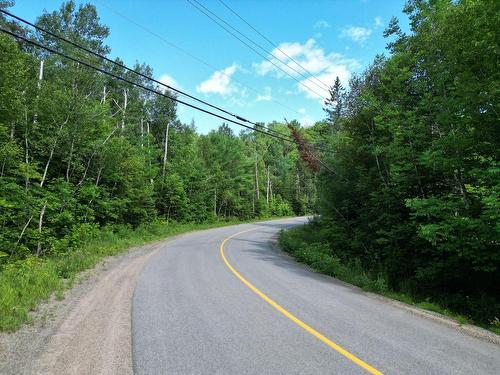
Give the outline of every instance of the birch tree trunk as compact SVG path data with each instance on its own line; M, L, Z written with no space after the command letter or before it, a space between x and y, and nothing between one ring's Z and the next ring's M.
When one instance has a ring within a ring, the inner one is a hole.
M103 88L103 94L101 102L101 104L105 104L107 96L106 87L106 85L104 85Z
M259 183L258 173L258 170L257 157L255 160L255 184L257 200L261 199L260 198Z
M29 150L28 133L28 129L29 123L28 125L28 120L27 107L25 110L25 159L26 169L25 184L25 188L26 192L28 190L29 182L30 182L29 177Z
M143 148L143 144L144 130L143 118L141 116L140 125L141 142L141 149Z
M14 249L16 249L22 238L24 234L32 219L33 219L33 215L32 214L24 226L18 239L14 247Z
M68 115L65 120L60 126L54 140L53 145L50 151L49 157L45 166L43 175L40 183L40 187L43 187L47 174L49 166L51 162L54 152L58 140L59 134L64 126L66 125L69 120L69 115Z
M150 177L150 184L153 185L154 181L154 180L151 176L151 169L152 165L151 163L151 159L150 152L151 154L150 145L150 136L149 138L150 132L150 125L148 120L146 123L147 134L147 138L148 156L148 161Z
M107 137L103 142L102 144L97 146L93 151L93 152L87 161L86 167L84 171L84 173L82 177L76 186L77 187L79 187L84 181L86 177L92 161L97 152L98 148L104 146L112 136L118 128L114 128L113 130Z
M267 205L269 205L269 201L270 187L270 175L269 164L267 167L267 180L266 197L266 201Z
M128 103L128 90L126 89L123 90L124 99L124 103L122 112L122 116L121 129L123 130L125 127L125 121L126 111Z
M37 124L38 112L38 104L41 87L41 83L43 79L44 67L44 60L41 60L40 63L38 80L37 87L37 92L35 104L35 110L33 120L33 124Z
M170 122L168 122L165 134L164 150L163 161L162 176L164 182L165 179L166 163L167 159L168 147L168 136L169 132Z

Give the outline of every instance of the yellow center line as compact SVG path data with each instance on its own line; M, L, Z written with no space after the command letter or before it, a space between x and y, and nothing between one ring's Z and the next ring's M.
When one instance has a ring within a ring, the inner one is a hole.
M339 345L329 339L317 331L288 311L261 291L241 275L228 261L224 253L224 245L231 239L241 234L258 229L258 228L248 229L234 234L224 239L220 246L220 254L226 266L231 270L234 275L256 294L286 317L299 326L345 357L372 374L383 375L380 371L371 366L354 355Z

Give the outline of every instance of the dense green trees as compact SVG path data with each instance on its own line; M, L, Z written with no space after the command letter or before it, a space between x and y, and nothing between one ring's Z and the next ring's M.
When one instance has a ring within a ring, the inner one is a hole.
M123 224L134 226L160 219L187 222L202 222L228 218L248 218L311 212L314 193L311 184L312 176L303 166L293 146L250 131L235 134L226 124L206 135L197 134L194 124L183 124L177 119L175 102L98 73L81 65L30 47L2 34L0 38L0 195L0 264L33 255L45 255L57 250L60 243L89 225ZM109 54L110 48L104 43L110 31L101 23L93 5L78 5L70 1L62 4L59 10L41 15L36 23L102 54ZM27 30L0 17L0 23L40 42L149 87L154 87L151 82L79 51L72 46L46 35ZM137 63L134 69L148 76L154 74L149 66ZM288 131L284 125L271 124L282 131Z
M310 132L318 141L329 145L331 152L323 155L336 174L322 173L318 180L321 218L315 241L329 243L333 254L347 263L359 259L367 271L386 276L390 287L423 297L432 296L447 306L484 321L499 315L500 275L499 169L500 129L498 120L499 106L499 55L498 32L500 28L499 3L494 1L414 1L408 2L404 10L410 18L411 34L403 34L394 18L386 31L389 42L390 57L378 56L363 74L352 78L346 92L336 83L326 104L327 122L316 125Z
M365 73L353 77L345 89L337 79L325 104L326 120L304 130L295 122L291 123L299 135L326 150L317 164L311 155L300 154L297 147L249 130L237 134L225 123L208 134L198 135L194 125L178 121L175 102L104 76L82 66L19 43L12 38L0 34L0 265L19 259L53 253L91 227L113 224L135 226L158 219L201 223L228 217L244 218L311 213L317 208L321 216L307 230L308 254L327 249L318 259L333 259L336 270L364 269L380 288L389 287L424 299L428 297L485 323L499 316L500 254L500 195L499 58L500 3L492 0L412 0L404 8L410 20L411 33L403 33L394 18L387 29L389 57L377 56ZM42 15L36 22L106 55L110 48L104 43L110 31L101 23L92 5L75 6L71 0L55 12ZM152 87L151 82L86 55L59 41L25 29L0 17L1 24L79 58L84 58L130 80ZM286 124L272 123L268 126L285 134L292 134ZM153 73L149 66L137 63L135 69L150 77ZM323 167L318 175L307 167L313 163ZM10 4L0 1L0 8Z

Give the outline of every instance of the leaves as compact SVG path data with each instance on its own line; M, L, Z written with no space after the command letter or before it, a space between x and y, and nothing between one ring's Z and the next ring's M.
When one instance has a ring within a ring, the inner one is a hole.
M364 73L351 79L349 90L342 94L333 93L326 109L330 116L338 95L343 104L342 113L328 120L328 126L336 128L333 134L321 131L325 125L317 125L315 133L334 149L327 162L342 178L324 173L318 180L322 228L328 232L333 255L345 259L359 258L367 271L387 273L392 287L443 299L453 295L453 306L480 317L483 297L498 298L500 270L500 200L498 164L500 145L500 129L498 125L498 88L500 82L498 70L498 41L491 37L499 29L498 2L488 1L410 1L404 9L410 19L411 32L405 35L394 18L384 34L391 37L389 58L378 57ZM338 236L339 231L344 231L350 240ZM473 302L460 303L468 295Z

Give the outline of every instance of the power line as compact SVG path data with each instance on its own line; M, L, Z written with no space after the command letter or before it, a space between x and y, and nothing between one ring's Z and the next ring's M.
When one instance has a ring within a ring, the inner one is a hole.
M177 98L155 90L109 72L101 68L92 65L86 62L73 57L29 39L4 28L0 27L0 31L10 35L15 38L42 49L65 58L71 61L75 62L109 76L113 78L124 82L160 96L162 96L176 102L226 121L248 129L257 132L288 142L294 143L293 140L276 135L263 130L257 129L239 122L184 101Z
M226 4L223 0L218 1L231 12L235 15L259 35L271 45L288 58L298 66L302 68L309 76L310 78L315 80L321 84L325 89L329 89L331 87L318 78L314 76L311 72L298 62L292 57L282 50L279 46L264 35L233 9Z
M223 75L242 85L244 87L249 89L256 94L260 94L260 91L251 86L246 83L239 80L227 74L222 70L207 62L193 54L181 47L175 44L148 28L134 20L123 14L114 9L102 0L94 0L103 5L109 10L123 19L155 37L170 47L175 49L181 52L187 56L210 68L212 70L219 71ZM271 97L271 101L290 111L295 113L300 116L301 113L289 106Z
M208 12L226 25L244 38L257 47L265 53L270 55L278 61L289 69L292 70L321 89L321 90L326 89L311 80L306 76L302 73L291 66L290 66L284 61L274 54L266 49L233 26L206 7L197 0L188 0L193 6L192 1L193 1ZM290 76L292 74L287 74Z
M26 24L55 38L63 41L77 48L93 55L108 62L148 80L165 87L184 96L201 103L235 118L240 121L249 123L255 126L259 127L283 137L287 136L272 129L268 129L263 125L246 119L236 114L234 114L218 106L209 103L201 99L195 97L171 86L130 68L129 68L123 64L117 62L110 59L105 56L93 51L70 40L32 23L7 11L0 9L0 12L5 14Z
M291 143L295 143L293 139L286 134L280 132L265 126L261 123L251 122L235 114L228 112L221 108L171 87L150 77L121 64L63 37L49 31L7 11L0 9L0 13L6 14L12 17L54 37L70 44L93 55L149 80L178 92L188 97L233 116L239 120L247 122L262 130L257 129L209 111L178 99L177 98L157 91L106 71L102 69L53 49L31 40L23 36L14 33L6 29L0 28L1 31L45 50L86 66L99 72L161 96L163 96L184 105L240 126ZM327 151L324 148L316 145L309 145L312 149Z
M216 19L214 17L219 19L223 22L229 25L229 27L234 28L226 22L198 2L197 3L201 5L199 6L190 0L185 0L200 12L202 13L222 28L228 33L245 45L254 52L266 60L274 66L281 71L311 92L320 98L324 99L325 95L319 93L308 86L303 82L299 80L273 61L263 54L239 37ZM239 33L241 34L238 30L234 29ZM287 65L290 69L294 70L293 69ZM250 39L246 37L242 34L245 38ZM206 11L202 9L203 7ZM213 14L214 16L210 15Z

